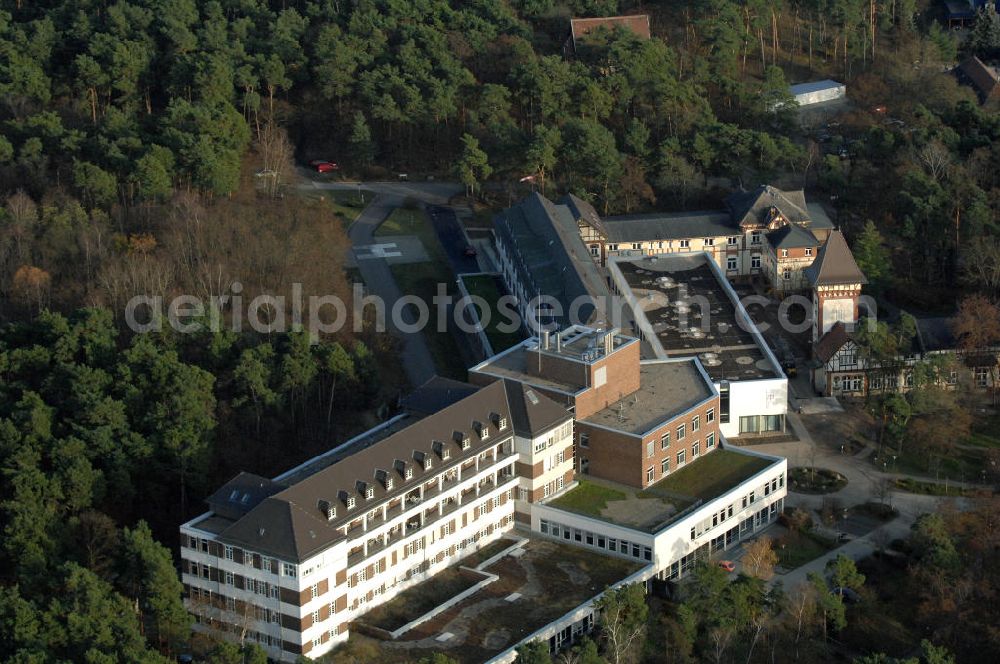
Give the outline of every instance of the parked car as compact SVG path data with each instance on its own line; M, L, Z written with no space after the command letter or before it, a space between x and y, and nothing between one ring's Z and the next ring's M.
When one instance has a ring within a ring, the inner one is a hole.
M845 532L840 532L837 537L837 542L842 544L848 542L850 539L850 535Z
M722 560L718 562L718 566L725 571L731 573L735 571L735 565L733 561L727 560Z
M857 592L850 588L844 587L835 587L832 593L839 595L845 604L856 604L860 603L861 599L860 595Z
M309 165L318 173L324 173L333 172L339 170L339 164L325 160L312 160Z

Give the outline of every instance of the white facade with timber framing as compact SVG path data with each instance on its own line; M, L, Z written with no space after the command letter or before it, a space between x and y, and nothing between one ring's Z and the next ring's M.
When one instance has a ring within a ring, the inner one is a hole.
M809 285L802 273L814 260L834 226L821 205L807 203L803 191L783 191L771 186L763 185L752 191L735 193L726 199L726 210L679 213L661 213L630 215L600 219L597 215L578 216L579 235L595 260L605 266L615 257L632 258L680 253L707 253L730 280L762 278L778 293L802 290Z

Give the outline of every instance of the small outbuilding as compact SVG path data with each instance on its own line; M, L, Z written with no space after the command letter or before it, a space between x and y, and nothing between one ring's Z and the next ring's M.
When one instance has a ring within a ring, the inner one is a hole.
M818 81L803 83L790 86L791 93L800 107L846 98L846 84L828 79Z

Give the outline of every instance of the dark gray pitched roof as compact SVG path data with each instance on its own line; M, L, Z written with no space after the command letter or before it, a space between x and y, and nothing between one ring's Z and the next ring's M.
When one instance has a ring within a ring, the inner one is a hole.
M921 351L925 353L929 352L954 350L958 345L952 329L953 319L949 317L935 317L933 318L916 318L917 335Z
M503 379L507 394L514 429L517 434L526 437L531 437L548 430L572 418L571 414L566 408L527 385L510 379Z
M555 321L564 328L571 322L596 322L604 319L603 306L610 294L605 279L582 241L573 211L566 205L557 205L536 192L494 217L494 229L498 239L505 244L516 248L515 265L518 279L529 292L554 298L561 303L564 314ZM580 296L589 296L593 303L578 308L581 321L570 321L568 317L572 303Z
M813 286L847 284L855 283L866 284L868 280L858 267L841 231L834 230L819 251L817 256L812 265L803 272Z
M557 204L566 206L575 220L582 220L596 229L606 236L606 232L602 220L592 205L588 202L571 193L564 196L557 201Z
M984 63L976 56L972 56L961 63L958 67L958 74L960 79L973 87L983 104L987 101L996 93L1000 92L1000 78L995 70Z
M419 415L429 415L437 412L467 397L480 388L468 383L440 376L434 376L401 400L401 408Z
M659 213L628 215L608 218L604 220L608 242L625 243L637 241L666 240L725 236L737 234L741 231L733 225L729 213L722 211L703 212Z
M785 249L811 247L818 247L820 243L813 234L807 229L795 224L787 224L778 229L767 233L767 237L769 242L773 247Z
M729 196L726 201L734 223L739 226L767 225L769 218L770 210L775 207L789 222L807 224L811 221L803 190L783 191L769 185L762 185L752 191L735 193Z
M220 533L220 540L290 561L301 561L345 537L338 529L386 500L401 496L423 483L425 474L436 474L479 454L485 445L495 444L495 435L483 441L474 426L475 421L495 432L497 419L512 420L503 383L499 381L480 389L469 396L363 449L319 470L264 500ZM336 516L328 521L319 506L322 500L336 507ZM434 465L425 471L416 458L423 454L432 455ZM387 490L379 475L382 470L393 477L392 488ZM469 450L462 450L456 436L468 435L471 443ZM444 460L436 452L437 445L448 446L451 458ZM355 498L356 508L348 511L345 500L349 496ZM412 478L406 479L400 464L412 469ZM370 487L374 496L366 500L363 490Z
M255 474L247 472L240 472L237 476L230 480L205 500L212 510L230 518L235 518L250 511L267 498L283 489L285 485Z

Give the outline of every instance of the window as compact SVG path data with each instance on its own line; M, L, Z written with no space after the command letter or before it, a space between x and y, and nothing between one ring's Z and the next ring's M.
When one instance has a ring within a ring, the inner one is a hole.
M282 563L282 576L293 578L297 576L297 570L295 565L290 563Z
M487 425L483 425L480 431L480 434L481 440L487 440L489 437L489 429Z
M661 462L661 475L666 475L669 471L669 458L664 458Z
M500 417L497 424L498 430L502 431L502 430L506 429L507 425L507 421L505 417Z
M761 266L761 259L760 255L752 255L751 258L751 268L755 269L759 269Z
M679 241L679 244L680 248L689 248L690 244L690 240L686 239L684 239Z
M977 367L975 370L975 382L977 387L984 388L988 386L989 382L989 370L985 367Z
M370 499L374 498L374 491L373 487L367 487L365 490L365 497L366 499Z
M949 376L947 382L952 385L956 384L958 379L958 372L954 370L949 371Z
M706 411L706 422L711 423L715 421L715 408L711 408Z
M700 431L700 416L697 415L692 418L691 427L693 432Z
M639 243L635 242L637 243L632 243L632 249L635 250L640 250L641 248L641 243Z
M662 434L660 444L661 442L661 450L664 450L668 448L670 444L670 435L668 431Z
M589 434L581 431L580 436L580 446L583 448L589 448Z
M225 571L225 584L230 586L234 585L234 574L231 572L227 571L226 573Z
M527 488L522 487L518 487L518 499L522 501L527 501L529 496L529 492Z
M229 545L224 545L224 555L225 559L230 561L234 560L234 551L233 547Z
M761 231L753 231L751 235L751 245L759 245L761 242Z
M349 509L353 509L356 505L356 499L352 496L347 499L347 508Z
M677 453L677 466L683 465L686 461L686 455L685 450L682 450Z
M312 598L315 598L319 596L319 588L318 584L314 584L310 589Z
M652 482L654 478L654 467L650 467L647 469L646 478L647 482Z
M703 241L704 246L714 246L714 238L705 238Z
M313 647L319 647L322 643L322 639L320 638L322 637L313 639L312 643Z
M737 270L737 257L727 257L727 270L732 271Z
M654 441L651 440L646 443L646 454L647 458L653 456L654 452Z
M808 248L805 248L805 256L812 256L813 252L813 250L814 249L806 247Z
M700 441L696 441L692 446L692 457L697 458L700 454Z
M407 466L404 471L404 475L405 479L412 479L413 475L413 471L412 467L408 466Z
M729 236L727 239L727 244L730 246L737 246L738 244L738 236Z
M786 249L781 249L781 257L783 257L783 258L788 256L788 250Z
M739 424L739 430L741 434L746 433L757 433L759 430L759 421L757 416L741 416Z
M784 269L782 273L782 278L785 280L789 280L791 277L791 271L787 269Z
M312 614L312 620L314 624L320 622L320 612L319 610L315 610Z
M592 256L597 257L599 254L599 245L589 245L590 252Z
M617 251L618 249L618 244L614 243L608 245L609 252L610 251Z
M676 437L678 441L683 440L686 436L686 427L683 423L677 427L676 432Z
M543 440L535 443L534 448L534 452L539 453L543 451L547 448L547 441Z
M236 609L235 598L231 597L226 597L226 607L228 611L235 611Z
M711 432L706 435L706 449L710 449L714 448L715 444L715 433Z

